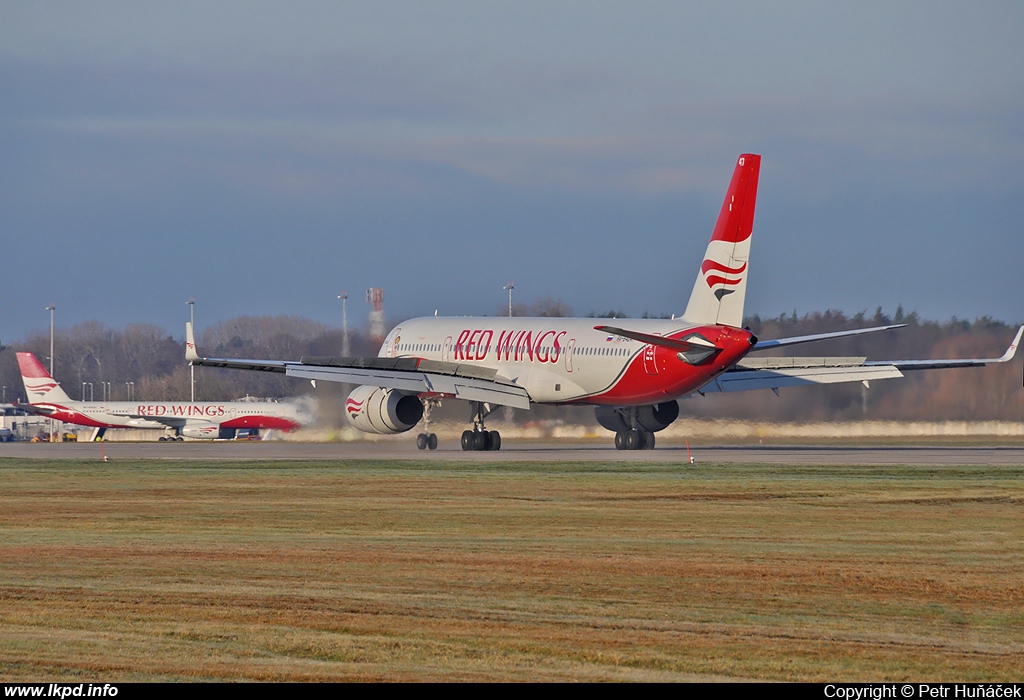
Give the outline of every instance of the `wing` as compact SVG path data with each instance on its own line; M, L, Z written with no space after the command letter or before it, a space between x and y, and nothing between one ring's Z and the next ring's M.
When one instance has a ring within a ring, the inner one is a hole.
M167 427L178 428L186 425L187 420L180 417L158 416L144 415L126 412L111 412L111 415L116 415L130 420L148 423L156 423Z
M450 395L456 398L526 409L530 408L530 397L522 386L497 376L497 371L464 364L426 360L418 358L364 358L302 357L300 361L254 360L227 358L201 358L196 351L193 330L190 322L186 327L186 359L193 365L280 373L297 378L393 388L412 394L434 393Z
M866 358L820 357L758 358L746 358L700 389L700 393L741 391L759 389L771 389L814 384L826 384L895 378L903 376L903 372L914 370L973 367L1007 362L1013 359L1024 332L1022 325L1005 353L998 358L866 361Z
M994 363L1004 363L1013 359L1024 332L1024 324L1018 330L1010 345L1001 357L988 359L949 359L927 360L902 360L890 361L886 363L905 371L909 370L955 368L981 366ZM866 362L865 365L872 366L882 364L882 362Z
M785 346L858 335L905 327L908 324L893 324L884 326L875 327L801 336L772 340L758 341L750 351L766 350Z
M903 376L897 367L885 364L867 365L864 358L818 357L789 357L785 358L745 359L702 387L699 393L718 392L730 392L763 389L774 389L816 384L827 384L897 378Z

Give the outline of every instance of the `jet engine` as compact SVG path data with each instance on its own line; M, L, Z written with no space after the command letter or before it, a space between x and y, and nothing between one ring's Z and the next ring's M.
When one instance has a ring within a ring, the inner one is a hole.
M222 433L219 423L204 422L196 421L189 421L180 430L180 436L196 439L222 439L225 437ZM234 431L229 431L233 434Z
M650 432L658 432L667 427L679 417L679 405L675 400L659 404L636 407L637 422L639 427ZM595 410L596 420L605 428L616 433L628 431L631 427L626 418L620 411L608 406L597 406Z
M414 395L404 394L394 389L368 386L361 386L353 391L346 400L345 409L348 418L356 428L364 432L382 434L395 434L408 431L416 425L422 417L424 409L420 400Z

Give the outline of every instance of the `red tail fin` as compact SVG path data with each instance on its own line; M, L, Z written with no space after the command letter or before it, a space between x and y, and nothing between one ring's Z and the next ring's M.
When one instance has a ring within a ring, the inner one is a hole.
M16 355L22 377L35 379L40 378L51 378L51 375L32 353L24 352L17 352Z
M59 403L66 403L71 400L57 382L53 380L50 374L32 353L18 352L16 354L28 403L35 403L43 401Z
M744 154L739 157L717 221L712 235L711 240L724 241L731 243L738 243L746 240L752 233L761 156L753 154Z
M742 154L738 159L717 221L683 318L698 324L720 324L738 327L742 325L750 246L761 157L754 154Z

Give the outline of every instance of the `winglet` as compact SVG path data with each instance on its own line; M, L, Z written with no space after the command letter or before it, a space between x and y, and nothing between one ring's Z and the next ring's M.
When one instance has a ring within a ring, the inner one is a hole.
M1024 333L1024 324L1018 330L1014 339L1004 354L995 362L1008 362L1014 357L1019 344Z
M186 322L186 344L185 359L190 362L195 361L200 359L196 349L193 326L191 322Z

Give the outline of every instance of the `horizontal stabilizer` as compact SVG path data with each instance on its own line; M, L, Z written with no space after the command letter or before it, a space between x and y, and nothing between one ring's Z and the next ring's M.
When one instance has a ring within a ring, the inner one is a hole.
M49 406L35 406L31 404L21 403L12 404L17 408L30 414L47 417L54 415L57 411L57 409Z
M717 350L716 346L712 343L696 336L686 340L679 340L658 336L607 326L594 326L595 330L601 331L653 345L661 346L678 351L684 352L699 348Z

